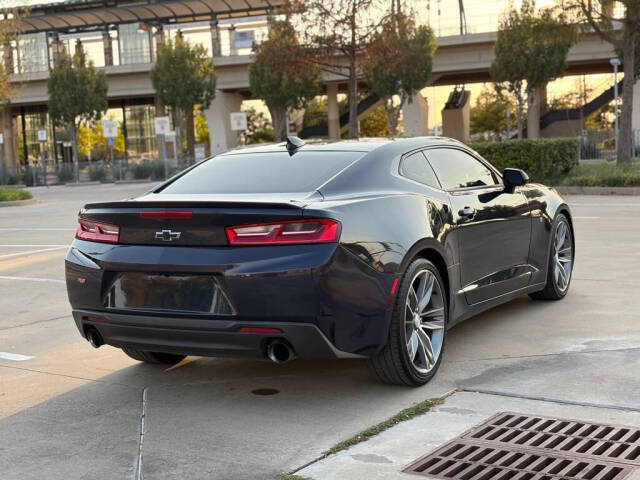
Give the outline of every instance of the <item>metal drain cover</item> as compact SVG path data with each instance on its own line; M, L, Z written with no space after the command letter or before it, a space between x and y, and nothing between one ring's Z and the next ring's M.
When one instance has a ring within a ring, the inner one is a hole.
M640 427L618 426L508 412L503 412L494 416L428 455L420 458L404 469L404 472L450 480L623 480L640 465Z

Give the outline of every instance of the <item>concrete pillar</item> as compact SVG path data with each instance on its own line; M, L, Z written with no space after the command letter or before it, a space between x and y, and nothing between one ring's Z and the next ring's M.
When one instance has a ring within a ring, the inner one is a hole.
M6 72L10 74L14 73L13 64L13 49L10 42L5 42L3 48L3 53L4 59L3 57L4 68Z
M420 92L417 92L410 100L406 102L402 109L403 129L403 137L414 137L428 135L428 102Z
M445 107L442 111L442 126L443 136L457 139L463 142L468 142L470 138L470 92L465 90L464 93L464 99L460 106L448 108L445 104Z
M635 83L633 89L632 119L632 129L640 132L640 78ZM640 141L640 133L636 133L637 137Z
M104 54L105 66L112 66L114 62L113 51L113 46L111 37L108 28L102 33Z
M210 26L212 47L212 58L221 57L221 49L220 34L219 23L217 19L215 19L210 22Z
M527 104L527 138L540 138L541 99L541 88L537 88L528 99Z
M330 140L340 140L340 127L339 108L337 94L338 96L338 84L334 83L329 83L327 86L328 119L328 134Z
M243 98L241 94L217 91L215 97L210 106L204 113L208 126L210 134L210 148L211 154L216 154L224 152L237 146L239 142L240 132L231 130L230 113L240 111Z
M161 25L156 28L156 29L153 35L153 48L155 51L155 57L156 59L159 52L163 42L164 38L164 31Z
M14 147L14 130L13 126L12 110L11 106L7 105L2 110L2 127L3 139L2 152L3 174L3 181L6 183L8 175L15 175L17 162Z
M235 25L231 25L228 30L230 49L230 56L234 56L237 55L237 50L235 42L235 35L236 27Z

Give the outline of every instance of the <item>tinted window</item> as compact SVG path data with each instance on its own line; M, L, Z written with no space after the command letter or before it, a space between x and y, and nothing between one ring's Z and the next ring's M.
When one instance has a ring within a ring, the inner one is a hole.
M364 152L316 151L299 152L292 156L285 151L279 152L244 153L218 156L204 162L187 173L163 189L162 193L172 194L245 193L279 193L308 192L316 189L340 171L362 156Z
M494 174L483 164L475 158L463 151L456 149L437 148L426 150L425 153L438 178L444 189L449 190L498 184Z
M400 170L400 173L410 179L436 188L440 188L440 185L431 167L426 160L422 152L416 152L402 159Z

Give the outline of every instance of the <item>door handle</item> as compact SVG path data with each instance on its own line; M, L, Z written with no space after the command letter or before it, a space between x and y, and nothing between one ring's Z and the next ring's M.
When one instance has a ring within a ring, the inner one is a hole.
M474 218L476 212L475 208L469 206L465 206L465 207L459 210L458 215L462 218L468 220L470 220Z

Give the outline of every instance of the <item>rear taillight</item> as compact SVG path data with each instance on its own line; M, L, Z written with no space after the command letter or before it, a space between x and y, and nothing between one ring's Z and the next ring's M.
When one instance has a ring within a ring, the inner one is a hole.
M339 222L329 219L309 219L302 220L234 226L225 228L227 236L230 245L270 245L293 244L326 243L337 242L340 236L341 227Z
M76 238L84 240L109 243L118 243L119 235L119 227L115 225L83 218L78 218L78 225L76 234Z

